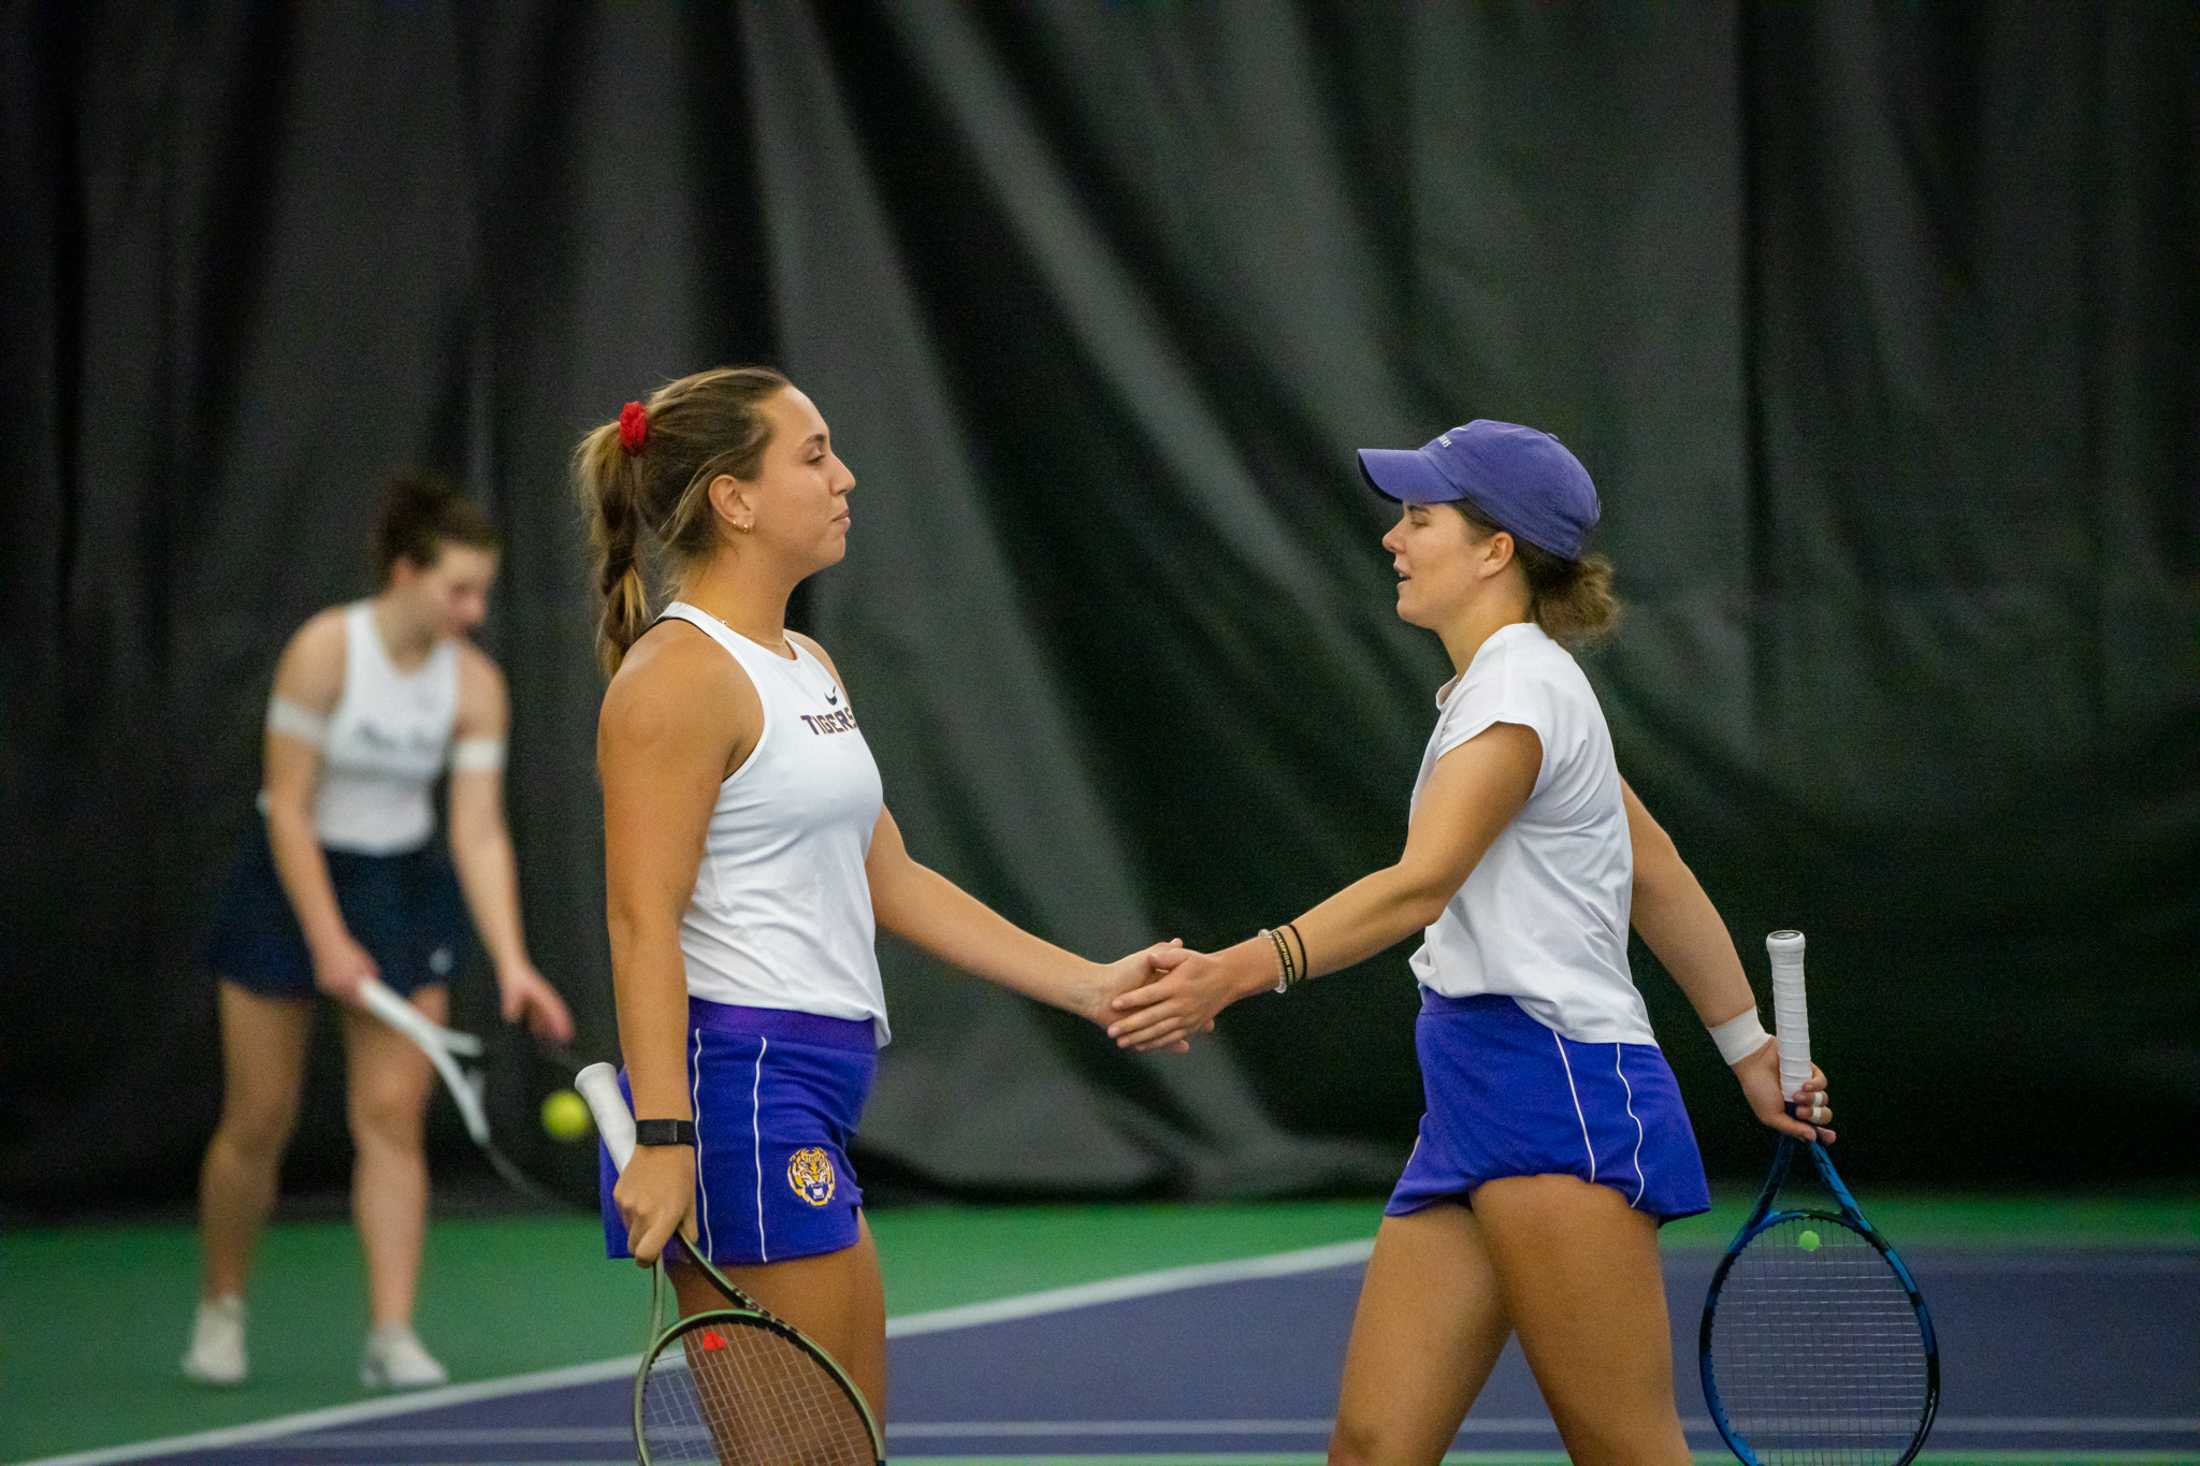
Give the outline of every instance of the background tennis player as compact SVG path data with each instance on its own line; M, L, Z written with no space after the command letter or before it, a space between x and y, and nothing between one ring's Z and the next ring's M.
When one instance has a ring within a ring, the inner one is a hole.
M521 928L514 857L503 808L502 778L509 713L503 675L467 636L485 617L499 543L484 515L446 482L405 476L391 487L374 540L380 588L375 597L319 612L294 634L279 659L266 718L261 810L228 876L206 956L217 977L224 1078L223 1109L200 1170L201 1297L181 1369L200 1383L235 1386L248 1378L244 1298L255 1243L274 1203L279 1167L297 1118L316 992L341 1000L350 1132L356 1149L351 1199L366 1263L370 1323L360 1374L370 1388L442 1384L447 1374L411 1330L429 1195L423 1136L433 1071L415 1045L350 1002L362 977L377 976L439 1023L448 1017L448 984L465 961L468 910L493 963L503 1016L561 1044L574 1027L565 1003L530 963ZM432 786L448 773L449 858L436 846Z

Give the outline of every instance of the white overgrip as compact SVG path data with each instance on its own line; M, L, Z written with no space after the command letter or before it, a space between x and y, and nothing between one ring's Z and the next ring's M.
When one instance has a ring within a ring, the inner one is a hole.
M1808 1081L1811 1070L1809 1028L1805 988L1805 938L1802 932L1786 928L1767 935L1766 946L1771 965L1777 1039L1780 1055L1781 1087L1784 1099L1792 1101Z
M362 1004L378 1019L419 1042L434 1042L430 1021L377 978L367 977L360 982L358 992Z
M466 1057L478 1057L482 1051L482 1042L478 1036L437 1024L378 979L369 976L361 981L358 991L361 1002L374 1016L403 1033L424 1049L437 1048Z
M575 1079L575 1087L589 1106L598 1132L603 1140L617 1170L623 1174L635 1147L635 1126L631 1111L618 1086L617 1071L609 1063L597 1062L582 1069Z
M366 977L359 986L359 998L370 1013L416 1045L429 1060L450 1093L471 1138L478 1144L489 1144L490 1136L479 1077L470 1080L452 1056L454 1052L479 1052L479 1039L439 1026L376 978ZM447 1037L463 1040L471 1049L448 1042Z

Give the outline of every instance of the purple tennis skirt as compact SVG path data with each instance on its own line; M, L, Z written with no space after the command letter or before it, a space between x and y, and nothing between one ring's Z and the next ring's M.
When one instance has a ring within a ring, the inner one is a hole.
M687 1039L689 1076L697 1135L697 1236L708 1257L720 1266L770 1263L841 1250L857 1242L862 1194L847 1152L875 1076L877 1042L872 1022L691 1000ZM612 1198L617 1177L608 1153L599 1145L600 1200L608 1257L631 1257L625 1224ZM632 1102L624 1071L619 1084Z
M1442 1200L1464 1201L1484 1182L1510 1176L1561 1174L1611 1188L1661 1223L1709 1210L1708 1188L1695 1138L1671 1070L1656 1044L1576 1043L1538 1022L1505 994L1450 998L1425 990L1415 1032L1426 1106L1415 1147L1386 1207L1386 1215L1405 1215Z

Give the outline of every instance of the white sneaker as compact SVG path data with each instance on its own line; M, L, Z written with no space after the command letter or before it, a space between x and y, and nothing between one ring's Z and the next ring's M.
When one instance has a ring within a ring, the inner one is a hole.
M367 1337L360 1373L362 1386L372 1389L408 1389L438 1386L448 1383L448 1372L422 1345L407 1325L393 1324L372 1330Z
M180 1364L185 1377L202 1384L223 1387L242 1385L249 1375L244 1340L245 1310L242 1298L232 1294L213 1300L199 1301L189 1344Z

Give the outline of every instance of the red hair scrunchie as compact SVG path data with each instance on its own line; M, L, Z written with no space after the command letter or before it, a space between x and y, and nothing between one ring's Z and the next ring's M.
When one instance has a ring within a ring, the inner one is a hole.
M620 443L623 450L628 456L639 455L647 442L649 424L648 411L641 401L630 401L622 409L618 419Z

